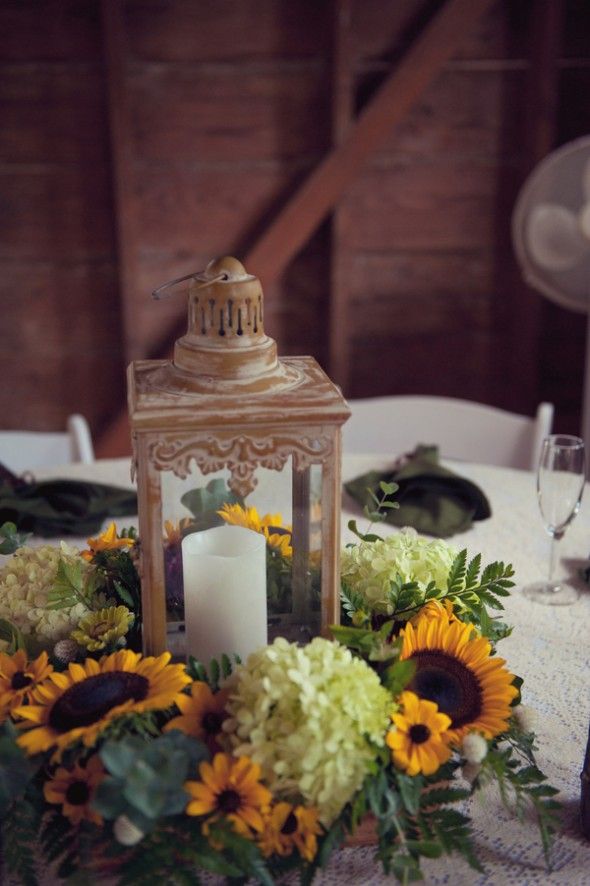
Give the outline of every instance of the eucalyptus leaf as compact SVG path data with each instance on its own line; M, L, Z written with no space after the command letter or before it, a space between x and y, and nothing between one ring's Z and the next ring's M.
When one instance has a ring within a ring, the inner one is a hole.
M223 524L223 520L217 513L224 504L238 504L243 505L243 500L228 489L225 481L219 477L210 481L206 486L190 490L181 497L181 503L193 514L194 523L190 531L199 531Z
M136 737L131 736L123 741L108 741L104 744L99 753L102 761L109 772L116 777L123 778L131 771L142 748L145 747L145 742Z
M5 521L0 528L0 554L5 555L9 555L13 553L21 547L26 544L27 540L31 537L31 533L23 532L18 532L16 524L10 521Z

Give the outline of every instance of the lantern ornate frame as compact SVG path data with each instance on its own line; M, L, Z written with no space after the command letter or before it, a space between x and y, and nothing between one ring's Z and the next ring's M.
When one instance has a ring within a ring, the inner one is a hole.
M235 259L226 258L210 264L206 272L189 277L189 332L176 343L174 361L137 360L128 368L128 397L133 449L133 469L137 478L142 590L143 653L157 655L167 648L167 626L163 540L162 473L169 471L182 480L190 476L193 462L203 476L224 469L229 472L228 488L243 498L256 488L258 467L280 472L291 458L293 518L293 584L305 571L308 554L305 522L309 516L310 472L313 465L321 465L321 633L339 620L340 601L339 578L341 469L341 427L351 413L340 391L311 356L276 358L276 343L264 334L261 286ZM236 305L244 304L243 331L239 338L226 333L236 328ZM252 303L253 286L257 301L257 316L247 315L245 302Z

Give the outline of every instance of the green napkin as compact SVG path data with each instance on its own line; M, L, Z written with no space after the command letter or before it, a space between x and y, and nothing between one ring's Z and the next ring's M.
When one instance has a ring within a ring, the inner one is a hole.
M440 465L437 446L418 446L415 451L399 460L386 472L371 471L346 483L345 488L348 494L362 506L375 507L368 492L369 488L380 498L382 494L378 486L381 481L398 483L399 489L390 499L399 503L399 509L386 509L386 522L399 526L413 526L419 533L443 538L465 531L471 527L472 521L485 519L491 516L490 505L484 493L471 481Z
M137 514L137 499L136 492L104 484L72 480L29 481L13 476L4 466L0 466L0 525L7 521L15 523L18 530L46 537L57 537L64 534L84 536L98 532L106 518Z

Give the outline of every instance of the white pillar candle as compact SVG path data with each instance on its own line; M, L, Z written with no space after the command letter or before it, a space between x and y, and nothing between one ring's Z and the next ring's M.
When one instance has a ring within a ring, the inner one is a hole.
M182 542L182 550L187 653L208 665L211 658L218 658L223 653L230 655L237 653L244 662L249 654L267 643L266 564L266 540L263 535L239 526L225 525L185 536Z

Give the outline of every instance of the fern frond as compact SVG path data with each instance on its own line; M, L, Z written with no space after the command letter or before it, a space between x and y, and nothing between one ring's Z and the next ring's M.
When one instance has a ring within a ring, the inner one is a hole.
M465 585L466 570L467 550L463 549L456 556L451 566L447 579L447 590L450 595L464 589Z

